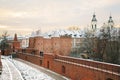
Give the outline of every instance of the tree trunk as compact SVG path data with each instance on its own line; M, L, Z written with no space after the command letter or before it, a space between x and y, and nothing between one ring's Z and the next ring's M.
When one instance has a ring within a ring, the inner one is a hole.
M5 51L6 50L1 50L2 55L4 55Z

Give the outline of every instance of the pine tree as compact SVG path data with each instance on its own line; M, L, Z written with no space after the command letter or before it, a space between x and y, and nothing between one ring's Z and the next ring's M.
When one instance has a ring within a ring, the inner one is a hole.
M1 52L4 56L5 52L5 51L9 46L7 38L8 36L7 32L4 32L2 36L2 41L1 39L0 46Z

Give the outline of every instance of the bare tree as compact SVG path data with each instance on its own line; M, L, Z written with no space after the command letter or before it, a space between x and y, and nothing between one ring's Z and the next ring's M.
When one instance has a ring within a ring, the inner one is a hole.
M111 35L110 33L110 30L107 31L109 31L108 34L108 38L106 48L106 53L105 51L106 55L106 58L105 56L104 61L111 63L120 64L119 60L120 56L120 40L119 36L120 36L119 32L117 33L116 32L116 31L113 32L117 34L115 34L114 35L114 37L112 33Z
M113 34L111 33L112 29L111 31L109 27L107 27L106 30L106 32L103 28L102 34L98 37L97 42L97 53L96 53L94 58L97 58L98 60L111 63L120 64L119 60L120 61L119 59L120 57L120 37L119 39L120 34L118 32L117 34L115 30L114 32L116 33L113 37Z

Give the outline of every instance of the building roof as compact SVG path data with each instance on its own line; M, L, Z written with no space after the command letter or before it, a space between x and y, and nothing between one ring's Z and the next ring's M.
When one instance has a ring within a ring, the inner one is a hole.
M92 21L96 21L97 23L96 15L94 13L93 16Z

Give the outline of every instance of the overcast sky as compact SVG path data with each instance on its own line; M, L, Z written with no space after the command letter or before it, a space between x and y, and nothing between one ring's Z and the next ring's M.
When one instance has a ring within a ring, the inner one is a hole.
M10 34L13 33L25 34L34 30L36 30L41 28L42 32L44 32L57 29L64 29L70 26L78 26L82 28L87 27L85 26L90 25L91 19L94 12L95 11L98 22L98 26L102 26L103 23L108 21L111 12L111 14L115 23L115 25L119 25L120 23L120 0L0 0L0 32L4 31L2 30L7 30Z

